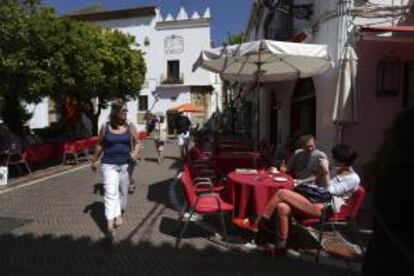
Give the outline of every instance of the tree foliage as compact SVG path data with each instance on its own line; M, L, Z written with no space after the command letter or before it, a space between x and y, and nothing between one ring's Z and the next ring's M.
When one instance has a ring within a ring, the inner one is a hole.
M243 41L243 33L238 33L232 34L228 32L227 31L227 36L223 43L223 46L233 45L237 44L241 44Z
M38 1L34 0L19 1L3 0L0 4L0 93L6 105L2 111L3 118L10 126L14 126L14 131L20 132L24 123L29 117L20 106L22 102L31 103L37 103L47 96L61 102L64 97L69 97L77 101L82 112L88 116L93 122L95 132L100 110L107 105L110 100L116 97L127 99L132 99L137 97L145 76L146 68L142 53L130 48L135 38L90 23L74 21L66 17L57 17L52 9L45 8L38 6Z

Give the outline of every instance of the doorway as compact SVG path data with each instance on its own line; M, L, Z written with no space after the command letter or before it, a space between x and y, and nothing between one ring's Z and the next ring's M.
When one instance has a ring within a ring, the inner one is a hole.
M311 134L315 136L316 132L316 97L314 84L312 78L307 79L299 80L296 85L292 98L290 123L291 127L290 132L291 137L307 134Z
M277 95L273 90L270 96L270 120L269 124L270 132L270 144L277 144L278 142L278 102Z

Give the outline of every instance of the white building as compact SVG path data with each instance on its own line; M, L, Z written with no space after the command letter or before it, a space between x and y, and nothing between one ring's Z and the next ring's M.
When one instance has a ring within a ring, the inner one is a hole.
M148 112L156 113L160 111L164 113L171 108L181 104L190 102L204 109L204 113L190 115L193 123L205 121L217 108L221 108L221 85L217 76L204 70L198 70L192 73L192 65L197 58L201 50L210 48L211 42L211 17L209 7L202 13L195 12L189 16L184 8L180 8L179 13L175 16L169 14L163 19L159 8L154 6L136 8L111 11L102 11L72 15L71 19L94 22L99 25L117 30L135 37L135 47L143 52L147 68L145 82L137 100L128 102L128 119L138 125L139 130L145 130L144 116ZM40 105L33 107L35 112L30 124L33 129L49 125L48 116L44 116L48 110L48 101L43 101ZM105 110L100 114L99 125L108 119L109 110Z

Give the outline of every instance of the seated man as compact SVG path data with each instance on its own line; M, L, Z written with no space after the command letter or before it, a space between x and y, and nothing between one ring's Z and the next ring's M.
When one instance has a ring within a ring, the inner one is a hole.
M302 143L302 149L298 150L290 160L287 165L287 172L297 179L308 181L314 181L316 176L318 173L319 164L319 160L322 159L327 160L327 155L323 152L317 149L315 145L315 138L311 135L306 135L301 137Z

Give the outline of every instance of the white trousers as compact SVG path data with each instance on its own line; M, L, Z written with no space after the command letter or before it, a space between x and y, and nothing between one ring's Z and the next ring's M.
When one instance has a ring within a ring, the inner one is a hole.
M128 164L119 165L107 164L102 164L101 169L103 179L104 189L104 196L105 216L107 220L113 219L121 215L121 210L125 209L127 204L128 194L129 179L128 172Z

